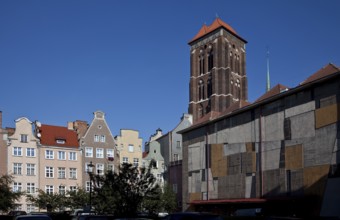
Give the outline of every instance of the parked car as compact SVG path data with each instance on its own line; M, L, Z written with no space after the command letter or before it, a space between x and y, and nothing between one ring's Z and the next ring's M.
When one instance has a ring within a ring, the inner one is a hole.
M223 220L223 218L219 215L209 213L191 212L179 212L181 213L176 213L170 214L163 218L166 220L193 220L197 219L206 220Z
M17 216L13 219L16 220L53 220L47 215L20 215L18 216Z
M11 216L25 215L28 214L24 211L11 211L7 214Z

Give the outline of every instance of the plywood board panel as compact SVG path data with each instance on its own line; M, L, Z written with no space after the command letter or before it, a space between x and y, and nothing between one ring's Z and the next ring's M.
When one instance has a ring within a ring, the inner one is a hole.
M304 189L305 195L315 195L322 196L324 191L329 171L330 166L328 165L321 165L319 166L309 167L304 169Z
M202 193L189 193L189 201L191 202L197 200L201 200L202 198Z
M315 127L318 128L329 125L338 121L339 109L338 105L337 104L333 104L335 105L332 105L321 108L315 110Z
M285 149L285 165L287 170L294 170L299 169L303 167L303 148L301 144L297 145L291 146L286 146Z
M210 152L211 157L210 160L211 164L211 168L212 176L214 177L218 177L219 175L219 169L220 169L219 165L219 161L221 161L223 157L223 144L214 144L210 145Z

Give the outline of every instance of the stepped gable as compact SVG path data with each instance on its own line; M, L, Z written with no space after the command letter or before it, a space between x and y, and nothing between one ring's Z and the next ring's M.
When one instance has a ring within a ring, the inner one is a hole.
M74 130L71 130L66 127L47 125L43 124L39 130L41 134L40 142L42 145L51 146L73 147L77 148L79 145L77 134ZM61 140L58 143L57 140ZM64 140L64 143L61 142Z
M331 63L328 64L319 70L315 73L310 76L304 81L299 84L302 85L303 85L314 81L330 75L332 74L340 71L340 68Z
M227 30L229 32L243 41L246 42L243 38L241 38L233 28L229 25L223 21L219 18L216 18L210 26L207 26L205 23L202 27L192 40L191 40L187 43L190 44L195 41L209 33L210 33L218 29L219 28L223 28Z
M288 87L281 84L278 84L272 88L255 101L256 102L258 102L274 96L279 94L283 92L288 90L289 89Z

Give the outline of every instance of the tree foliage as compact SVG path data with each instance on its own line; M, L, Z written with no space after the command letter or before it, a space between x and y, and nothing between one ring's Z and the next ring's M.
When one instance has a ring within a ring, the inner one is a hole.
M161 204L162 210L160 211L164 211L168 213L172 213L172 212L176 211L177 205L177 203L176 194L175 194L170 186L171 185L165 185L163 189L163 193L161 195Z
M62 210L66 205L66 197L64 194L54 193L55 194L47 193L39 188L38 193L38 194L36 197L30 194L27 194L26 197L27 201L31 202L33 204L41 209L47 209L45 208L52 209L49 211L57 210L55 209Z
M13 182L13 177L9 175L4 175L0 177L0 210L4 212L6 212L10 210L15 208L15 204L16 200L18 200L22 194L21 192L13 192L11 186L11 185Z
M65 207L66 207L70 208L74 210L75 209L83 208L85 203L86 204L87 204L89 200L89 193L87 192L82 188L78 188L77 190L71 191L67 191L65 203Z
M94 201L93 205L98 211L107 213L113 210L115 215L120 216L135 216L142 208L143 200L155 201L160 199L159 186L156 182L156 179L151 172L152 167L144 168L138 168L128 163L123 163L117 173L109 172L102 176L97 175L93 178L94 188Z

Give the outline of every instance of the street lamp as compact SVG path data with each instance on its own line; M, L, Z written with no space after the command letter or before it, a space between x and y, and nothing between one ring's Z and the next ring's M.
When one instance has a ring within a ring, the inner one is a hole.
M89 175L90 181L90 189L89 202L89 206L91 212L92 206L92 178L93 170L94 164L93 166L92 160L88 165L87 171Z

